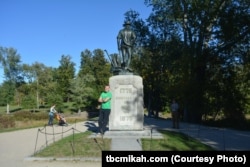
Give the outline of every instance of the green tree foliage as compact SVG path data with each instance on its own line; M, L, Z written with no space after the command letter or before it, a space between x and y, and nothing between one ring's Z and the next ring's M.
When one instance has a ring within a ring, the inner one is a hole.
M12 48L6 48L0 47L0 61L3 67L4 71L4 76L6 80L11 82L14 84L18 84L22 79L20 75L21 69L21 64L20 66L21 60L21 58L19 54L18 54L16 49Z
M14 85L7 81L6 81L0 85L0 106L4 106L11 103L13 101L14 97L15 89Z
M57 86L56 82L55 75L56 70L50 67L47 67L43 64L36 62L33 65L23 64L23 71L22 75L23 77L26 82L20 86L18 90L20 95L19 97L29 96L33 97L36 102L37 109L38 107L42 105L49 103L48 98L50 92L54 92L56 95Z
M1 86L1 104L13 103L21 105L25 108L34 109L42 105L49 106L53 104L57 104L57 109L61 111L63 102L71 100L76 100L75 103L78 109L84 108L97 105L97 99L105 84L107 84L110 76L111 76L110 69L110 63L105 59L103 50L98 49L88 55L88 51L86 50L82 58L82 68L80 69L76 80L75 75L74 63L71 60L70 56L65 56L63 55L60 61L60 66L56 68L47 67L43 64L36 62L32 65L24 64L20 65L19 62L14 60L20 60L20 56L15 59L16 50L10 51L6 48L1 48L1 63L8 73L6 75L8 79ZM78 100L79 92L84 92L80 97L84 100ZM36 102L36 107L34 107L34 102ZM73 91L72 87L77 88ZM14 55L13 58L8 55ZM15 73L15 69L19 69ZM78 82L83 82L82 85ZM12 59L14 62L10 63Z
M43 64L37 63L33 63L32 66L33 70L36 71L36 80L34 84L36 85L37 91L37 95L39 102L40 105L45 105L45 104L50 102L48 99L49 93L52 92L56 93L55 91L57 87L57 83L55 77L56 69L51 67L48 67Z
M96 90L100 93L102 90L103 92L104 85L110 84L109 83L109 77L111 76L110 69L110 63L106 60L104 55L104 51L100 49L97 49L93 51L94 55L93 56L93 68L94 76L96 80L95 82L96 84Z
M109 83L109 77L111 76L110 69L111 67L109 62L105 59L104 55L104 51L100 49L97 49L93 51L93 54L91 51L87 50L81 53L81 62L80 69L78 75L78 76L82 78L86 75L88 74L94 76L95 80L91 82L88 82L86 86L91 88L96 91L94 91L94 95L96 98L97 99L101 91L103 91L103 86Z
M23 108L30 109L33 111L34 111L37 106L36 105L36 98L35 97L31 95L26 95L28 96L24 96L22 99L22 103L21 104Z
M81 56L80 67L79 74L78 72L79 77L83 77L84 75L88 73L89 74L93 75L92 66L93 62L92 58L93 56L91 51L86 49L85 51L81 52Z
M56 104L57 111L59 111L59 112L63 110L63 106L64 98L62 95L63 93L58 91L61 89L58 89L58 75L57 68L51 68L47 70L46 70L50 76L49 76L47 81L45 85L46 93L45 98L45 102L47 105L52 106L54 104Z
M208 113L217 113L221 110L227 118L231 119L240 118L237 120L242 120L245 109L246 95L242 92L242 88L250 85L246 82L242 84L238 82L239 75L238 68L245 69L247 63L246 56L249 51L249 2L245 0L223 1L213 1L209 0L193 1L179 0L175 1L165 0L146 0L145 3L152 8L152 12L148 18L146 23L141 20L136 12L130 11L125 14L126 20L131 20L133 27L140 38L139 42L139 46L143 47L141 54L133 62L135 68L142 76L144 80L145 96L145 102L149 110L154 110L158 111L169 105L168 103L172 98L176 98L181 104L181 108L188 111L188 120L196 122L201 121L201 116ZM247 80L246 74L242 75Z
M75 105L78 110L78 112L81 112L81 109L85 109L90 106L92 105L91 101L96 101L96 97L93 96L95 91L94 90L94 89L86 85L89 85L89 83L93 83L95 80L95 78L91 75L87 74L83 77L79 77L81 76L76 77L76 79L71 80L71 84L70 89L72 93L71 96L73 103L74 101L74 107Z
M9 85L3 87L8 89L9 90L5 90L5 96L3 97L7 103L13 102L11 101L14 100L14 94L18 93L17 92L16 89L23 83L23 79L20 74L22 70L21 67L20 62L21 64L21 58L20 56L14 48L6 48L0 47L0 63L2 64L4 71L5 82Z
M72 62L70 56L66 56L62 55L60 62L60 65L57 70L57 74L56 79L58 87L58 94L60 94L63 98L64 101L68 101L70 100L69 98L71 93L69 87L70 87L70 83L73 78L74 80L75 74L75 63Z

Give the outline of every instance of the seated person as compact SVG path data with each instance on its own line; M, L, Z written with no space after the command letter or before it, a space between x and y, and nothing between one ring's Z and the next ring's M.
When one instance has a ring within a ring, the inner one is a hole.
M62 126L63 125L69 125L66 120L64 116L62 114L58 113L57 112L56 117L58 121L58 124Z

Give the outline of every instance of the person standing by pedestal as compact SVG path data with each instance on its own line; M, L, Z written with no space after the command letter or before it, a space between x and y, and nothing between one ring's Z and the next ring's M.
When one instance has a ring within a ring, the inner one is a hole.
M170 107L171 113L172 114L172 118L173 128L177 128L178 130L179 126L179 113L178 109L179 111L179 106L177 102L174 100L176 99L174 99Z
M106 127L109 121L109 117L111 110L111 103L112 95L110 91L110 86L108 85L105 86L105 91L101 93L100 98L99 96L98 102L102 103L101 104L101 106L100 110L98 123L99 125L99 130L101 134L104 134L106 130Z
M48 125L53 125L54 114L58 112L55 110L55 106L57 106L55 104L51 106L49 114L49 118Z

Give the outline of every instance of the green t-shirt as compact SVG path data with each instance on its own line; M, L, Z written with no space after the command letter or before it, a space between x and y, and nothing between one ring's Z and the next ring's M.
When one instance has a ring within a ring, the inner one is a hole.
M101 108L104 109L111 109L111 100L112 96L111 92L102 92L100 96L102 99L110 98L111 99L106 102L104 102L101 104Z

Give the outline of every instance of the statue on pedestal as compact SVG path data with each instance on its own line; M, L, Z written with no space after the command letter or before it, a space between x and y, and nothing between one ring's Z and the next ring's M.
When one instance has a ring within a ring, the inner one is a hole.
M135 39L136 41L136 36L133 30L131 30L130 25L131 25L130 22L127 21L123 23L124 28L120 30L117 36L117 44L119 52L119 54L117 55L109 55L107 51L108 50L104 50L108 56L109 60L110 58L111 66L111 72L116 75L119 74L126 74L132 72L132 68L131 70L130 65L133 49L134 51Z
M131 71L130 67L130 63L133 49L135 43L136 37L136 36L132 29L131 31L130 24L131 26L130 22L127 21L123 24L124 28L119 31L117 38L117 42L119 53L119 54L122 58L121 67L126 70Z

